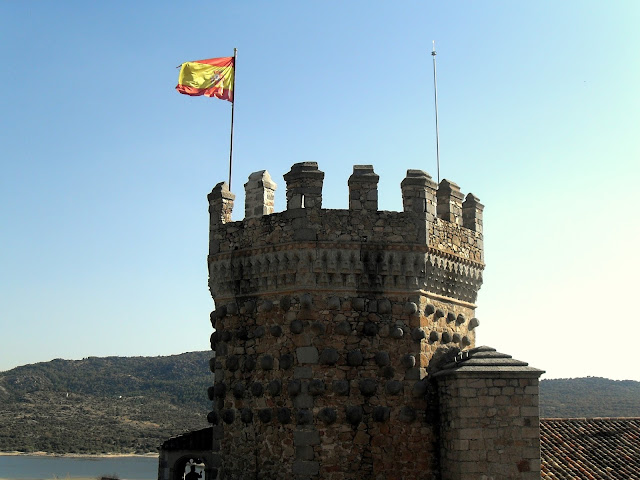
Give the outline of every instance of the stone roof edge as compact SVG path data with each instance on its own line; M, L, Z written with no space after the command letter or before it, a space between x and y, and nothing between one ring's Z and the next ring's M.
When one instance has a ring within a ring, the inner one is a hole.
M545 371L533 367L523 366L462 366L458 368L452 369L441 370L433 374L434 378L446 376L469 377L473 377L479 374L488 374L513 377L525 377L537 378L542 375Z
M561 417L541 417L539 421L591 421L595 420L602 421L640 421L640 417L569 417L565 418Z
M453 361L443 366L441 370L433 374L433 377L454 376L462 377L460 376L472 377L482 375L500 376L537 378L541 376L545 371L533 367L529 367L527 362L514 359L511 355L504 354L489 346L479 346L467 350L463 350L458 353Z

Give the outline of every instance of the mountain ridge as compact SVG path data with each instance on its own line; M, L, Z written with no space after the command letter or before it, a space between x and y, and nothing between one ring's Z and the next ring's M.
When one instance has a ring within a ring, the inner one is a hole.
M41 451L57 454L122 454L154 452L161 443L169 437L208 426L206 415L211 408L206 389L213 384L213 375L209 369L211 350L156 357L90 357L80 360L59 359L16 367L0 373L0 451L36 452ZM540 410L542 418L616 417L640 417L640 382L629 380L612 380L599 377L540 380Z

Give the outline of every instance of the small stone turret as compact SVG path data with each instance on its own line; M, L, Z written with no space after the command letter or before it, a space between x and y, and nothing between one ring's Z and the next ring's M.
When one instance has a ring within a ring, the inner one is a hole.
M438 386L441 444L441 480L464 480L476 478L515 479L529 480L540 479L540 436L538 403L540 370L489 347L478 347L460 353L453 362L445 365L435 376Z

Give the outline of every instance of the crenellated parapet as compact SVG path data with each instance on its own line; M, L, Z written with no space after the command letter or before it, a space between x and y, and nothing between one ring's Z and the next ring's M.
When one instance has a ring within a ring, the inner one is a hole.
M370 165L357 165L348 181L349 209L321 209L323 174L315 162L304 162L293 166L284 176L287 190L287 210L275 214L273 202L276 186L266 170L251 174L246 185L245 220L230 223L230 209L233 205L233 194L226 189L226 184L218 184L209 196L211 216L209 263L210 287L213 297L225 302L237 296L261 295L301 288L380 293L422 292L474 304L482 282L483 258L482 227L482 205L474 195L468 193L466 201L457 185L445 179L437 185L427 173L419 170L409 170L401 185L404 212L378 211L378 176Z

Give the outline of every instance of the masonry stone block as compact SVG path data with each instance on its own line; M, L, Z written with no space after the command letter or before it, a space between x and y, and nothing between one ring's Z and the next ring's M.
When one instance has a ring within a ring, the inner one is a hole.
M351 334L352 330L351 324L347 321L345 320L337 324L336 329L336 334L345 336Z
M370 396L375 394L377 389L377 384L378 382L374 379L370 378L366 378L359 381L359 388L362 395L366 396Z
M267 423L271 422L273 415L272 409L270 408L262 408L264 409L260 409L258 413L258 417L262 423Z
M411 337L414 341L419 342L425 338L426 338L426 333L420 328L414 328L411 332Z
M295 367L294 372L294 378L299 379L309 379L313 378L313 371L311 366L305 365L307 366L301 366Z
M289 380L287 387L287 389L289 396L294 397L300 394L302 389L302 384L300 380L299 379Z
M337 419L337 413L335 409L329 407L325 407L318 412L318 417L321 421L327 425L334 424Z
M309 392L312 396L317 396L322 395L325 391L326 387L324 381L320 379L314 379L309 382L308 390Z
M253 412L248 408L242 408L240 412L240 418L243 423L247 424L252 423L253 419Z
M325 365L335 365L339 359L339 355L338 351L334 348L324 348L320 354L319 359L320 364Z
M217 411L210 411L207 415L207 422L213 425L217 425L219 422L220 418Z
M372 337L377 335L379 330L379 326L376 323L369 321L364 324L363 329L363 334L367 336Z
M363 363L364 359L364 358L360 350L353 350L348 352L347 357L347 364L350 366L359 366Z
M260 359L260 366L262 370L272 370L274 366L274 360L272 356L268 354L264 354Z
M403 388L403 386L402 382L395 380L390 380L386 382L385 389L386 393L390 395L397 395L402 392Z
M305 446L312 446L320 444L320 438L319 434L317 430L296 430L293 434L293 442L296 447Z
M390 364L390 357L388 352L384 351L380 351L375 353L374 358L375 363L380 367L382 367L386 366Z
M363 416L363 412L362 407L358 406L348 406L346 409L346 418L348 422L353 425L358 425L362 420Z
M320 467L319 462L313 461L296 460L293 464L292 473L296 475L318 475Z
M414 355L410 354L406 354L402 357L401 361L403 366L407 369L414 367L416 364L416 359Z
M307 408L301 408L296 411L296 425L308 425L313 423L313 413Z
M296 354L298 363L303 364L317 364L319 359L319 355L317 347L300 347L296 349Z
M263 385L259 382L253 382L250 387L251 395L254 397L259 397L263 395L264 389Z
M391 331L390 336L395 339L399 339L403 337L404 336L404 332L402 328L398 326L394 326Z
M289 353L285 353L280 356L279 361L279 365L280 369L286 370L290 369L293 365L294 361L294 357L293 355Z
M289 424L291 421L291 411L289 408L285 407L281 407L277 409L276 415L279 423L284 424Z
M301 460L313 460L314 456L313 446L297 446L295 450L296 459Z
M349 395L350 387L350 383L346 380L334 380L332 385L332 389L335 394L341 396L345 396Z
M377 406L373 408L372 416L374 421L379 422L384 422L390 419L390 413L391 409L389 407L381 406Z
M221 416L223 420L226 424L232 424L235 419L235 411L232 409L225 409L224 411L223 409Z
M270 381L267 385L267 393L273 397L275 397L279 395L282 390L282 383L279 379L275 379Z

